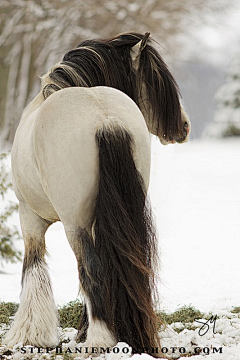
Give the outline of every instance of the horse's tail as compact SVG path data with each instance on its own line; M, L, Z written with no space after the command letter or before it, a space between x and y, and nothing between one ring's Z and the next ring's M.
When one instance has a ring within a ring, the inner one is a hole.
M94 232L96 254L101 263L101 276L102 280L101 293L102 301L104 301L104 312L103 319L118 341L123 341L127 343L139 352L144 348L150 352L160 345L157 334L158 322L153 306L154 276L154 268L157 255L155 233L153 229L151 214L150 210L146 204L146 190L142 178L135 165L132 152L133 139L126 129L118 125L103 125L96 133L96 138L99 150L99 189L96 202ZM154 352L152 356L159 356Z

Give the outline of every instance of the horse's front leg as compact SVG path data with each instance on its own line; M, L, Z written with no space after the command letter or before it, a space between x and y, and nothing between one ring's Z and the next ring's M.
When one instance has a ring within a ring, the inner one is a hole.
M44 257L46 252L45 245L45 233L50 224L38 216L25 202L21 202L19 207L21 224L25 248L25 252L22 273L22 290L20 298L20 304L12 325L3 342L11 347L19 343L27 344L35 346L46 347L57 345L58 341L58 317L53 297L50 279Z

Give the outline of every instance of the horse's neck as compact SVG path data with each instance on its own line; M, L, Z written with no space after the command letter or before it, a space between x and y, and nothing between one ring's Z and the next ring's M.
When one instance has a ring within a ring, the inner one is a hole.
M40 91L38 95L30 102L24 110L22 115L22 119L27 118L36 110L39 108L44 101L44 98L42 94L42 91Z

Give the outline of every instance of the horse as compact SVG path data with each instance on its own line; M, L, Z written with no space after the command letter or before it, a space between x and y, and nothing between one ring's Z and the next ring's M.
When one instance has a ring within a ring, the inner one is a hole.
M46 262L45 234L49 226L58 220L63 223L66 235L77 261L79 274L80 290L84 303L77 338L87 347L113 347L120 341L127 343L138 352L159 346L158 327L159 323L155 310L155 272L157 261L156 237L150 205L147 197L150 169L150 133L158 137L163 144L174 143L183 143L188 140L191 126L189 118L180 103L180 93L177 83L155 47L149 33L143 34L130 32L108 39L85 40L64 55L60 63L53 66L41 79L41 91L25 109L16 132L12 149L12 169L14 190L19 201L19 212L25 248L22 273L20 304L11 326L3 342L11 347L19 343L43 347L53 347L59 343L58 327L59 321Z

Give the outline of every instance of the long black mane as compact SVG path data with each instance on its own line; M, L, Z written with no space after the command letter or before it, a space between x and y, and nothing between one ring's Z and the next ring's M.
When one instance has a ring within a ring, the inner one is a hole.
M151 41L147 36L146 44L139 54L137 69L133 63L131 53L132 48L143 39L145 35L134 33L125 33L113 38L104 40L86 40L77 45L76 47L65 54L61 62L53 67L45 77L46 80L42 91L45 99L54 92L63 88L77 86L89 87L98 86L107 86L115 88L127 94L147 115L146 121L155 134L167 140L175 138L181 138L183 134L183 128L179 98L179 90L176 82L165 63L157 51L150 45Z

